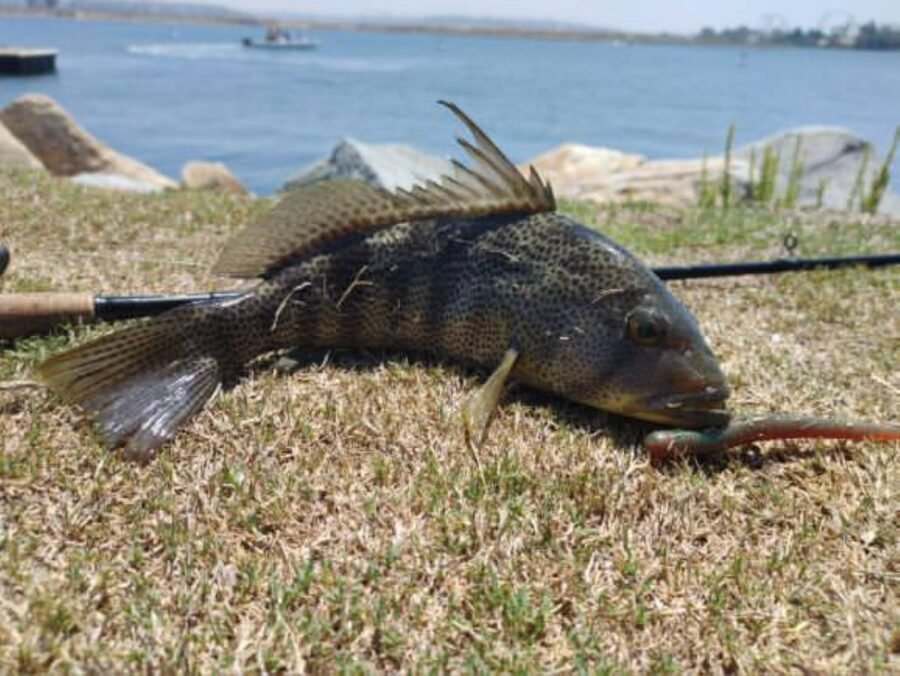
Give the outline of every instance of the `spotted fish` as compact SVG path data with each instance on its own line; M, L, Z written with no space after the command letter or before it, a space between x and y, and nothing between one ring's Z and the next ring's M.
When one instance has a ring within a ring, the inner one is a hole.
M643 263L621 246L557 210L552 188L534 171L522 175L486 134L454 104L443 102L467 127L472 140L458 139L471 163L455 163L453 175L392 192L353 180L322 181L291 191L260 219L227 243L214 269L219 274L258 282L236 300L178 308L141 325L126 328L49 358L39 369L44 379L56 391L88 412L107 445L124 446L127 456L147 460L204 406L222 384L234 381L248 362L265 353L297 347L392 348L435 355L484 367L492 375L463 405L464 430L473 443L479 443L508 383L516 382L600 409L680 427L699 428L725 425L729 417L724 407L729 392L722 373L693 316Z

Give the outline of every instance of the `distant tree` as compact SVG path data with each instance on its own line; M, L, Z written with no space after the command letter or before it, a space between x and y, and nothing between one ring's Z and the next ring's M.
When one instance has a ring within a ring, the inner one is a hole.
M900 49L900 29L884 25L878 26L874 21L861 25L853 46L860 49L873 49L877 50L896 49Z
M818 45L825 38L825 34L821 30L817 29L810 29L807 33L812 45Z
M752 31L747 26L740 26L735 28L725 29L721 33L722 37L731 42L744 43L748 41Z
M900 27L877 25L873 20L859 27L857 36L849 45L844 39L845 32L839 31L827 34L818 29L805 30L799 27L789 30L778 30L762 33L743 26L724 28L718 32L710 27L703 27L698 36L699 41L732 44L752 44L785 45L803 47L835 47L878 50L900 50Z

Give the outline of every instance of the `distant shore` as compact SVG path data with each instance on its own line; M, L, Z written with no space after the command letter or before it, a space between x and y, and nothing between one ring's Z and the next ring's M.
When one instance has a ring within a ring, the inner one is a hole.
M245 25L252 26L263 25L265 21L252 17L243 18L230 16L165 14L127 13L92 11L53 10L4 7L0 7L0 18L42 18L80 20L117 21L148 23L176 23L226 25Z
M693 37L666 33L658 34L642 33L590 28L552 28L494 25L471 23L410 23L355 21L319 20L304 21L296 20L279 22L287 27L305 27L310 29L433 34L457 36L472 36L579 41L588 41L671 44L691 44Z
M213 24L261 26L274 22L287 28L302 28L312 30L336 30L351 31L434 34L585 41L594 41L689 44L693 41L693 37L666 33L656 34L578 27L550 28L509 25L493 25L473 23L392 22L353 20L311 19L275 19L264 17L246 17L169 14L119 13L113 12L0 8L0 16L59 18L78 20L95 20Z
M373 32L495 37L517 39L606 42L626 44L660 44L726 46L746 48L787 47L852 50L900 50L900 30L889 26L876 27L872 22L861 27L873 33L861 44L836 36L828 37L815 29L804 33L801 29L765 34L742 27L717 32L707 28L697 34L651 33L576 26L535 26L498 23L418 21L386 21L351 19L278 19L269 17L235 14L203 14L122 12L0 7L0 16L63 18L67 19L261 26L273 23L289 28Z

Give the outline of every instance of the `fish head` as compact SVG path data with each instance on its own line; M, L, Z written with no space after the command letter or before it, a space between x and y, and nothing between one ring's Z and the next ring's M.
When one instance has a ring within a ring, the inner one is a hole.
M690 428L720 427L727 424L730 416L725 407L730 391L719 363L703 336L696 321L689 311L664 288L646 294L630 308L624 309L617 318L619 339L614 346L615 361L604 376L601 386L595 394L595 405L627 416L674 426Z
M523 365L530 383L588 405L631 417L679 427L696 428L726 426L730 417L725 407L730 391L718 361L703 336L695 318L660 279L628 251L597 233L572 229L590 248L572 249L567 259L560 261L561 279L566 279L566 302L558 301L563 292L548 292L544 307L539 358Z

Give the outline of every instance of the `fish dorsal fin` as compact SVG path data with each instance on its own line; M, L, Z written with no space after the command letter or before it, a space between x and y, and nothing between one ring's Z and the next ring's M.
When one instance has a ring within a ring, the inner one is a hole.
M233 237L226 245L213 270L216 274L241 278L268 276L290 262L309 257L350 236L365 235L401 222L447 217L471 218L493 214L514 213L532 214L556 210L552 188L532 169L528 178L524 177L480 128L454 104L441 101L468 127L475 143L459 138L460 144L474 162L471 167L455 161L456 174L392 192L359 181L339 179L316 182L291 191L262 218Z

